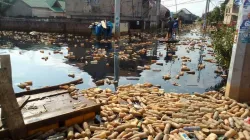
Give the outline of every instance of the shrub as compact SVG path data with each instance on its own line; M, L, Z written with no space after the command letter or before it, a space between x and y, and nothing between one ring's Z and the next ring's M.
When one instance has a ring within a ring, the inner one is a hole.
M231 57L233 44L234 40L235 27L231 27L221 26L212 36L212 42L215 54L216 54L216 58L218 62L224 69L228 69L230 65L230 61Z

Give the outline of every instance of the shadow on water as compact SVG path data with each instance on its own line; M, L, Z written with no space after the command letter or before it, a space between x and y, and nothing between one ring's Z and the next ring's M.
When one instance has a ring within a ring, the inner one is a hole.
M226 86L227 80L226 79L222 79L224 80L220 80L222 81L218 83L217 84L206 89L205 91L211 91L215 90L216 91L220 91L222 87Z

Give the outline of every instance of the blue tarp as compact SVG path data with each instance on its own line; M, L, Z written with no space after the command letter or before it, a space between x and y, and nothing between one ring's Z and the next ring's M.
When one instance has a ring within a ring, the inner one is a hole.
M113 23L109 21L107 21L107 29L104 29L101 24L102 23L100 23L94 27L93 27L92 31L93 35L100 36L103 34L105 37L111 37L112 35Z
M103 29L100 22L96 27L95 25L95 35L100 36L102 32Z

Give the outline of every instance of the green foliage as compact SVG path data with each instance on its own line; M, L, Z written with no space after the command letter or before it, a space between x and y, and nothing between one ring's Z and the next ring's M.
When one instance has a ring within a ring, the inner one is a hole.
M215 22L216 23L221 22L219 21L223 21L224 17L224 13L221 9L221 7L216 7L212 10L214 11L211 11L208 15L208 21L211 23Z
M232 50L234 39L235 28L233 27L228 27L222 26L224 27L220 27L218 31L215 32L212 36L212 42L218 63L222 66L227 69L229 68L232 51Z
M223 21L224 17L224 16L226 5L227 4L229 0L225 0L224 3L221 4L219 8L218 6L213 9L214 10L208 13L208 17L207 18L209 23L217 23Z

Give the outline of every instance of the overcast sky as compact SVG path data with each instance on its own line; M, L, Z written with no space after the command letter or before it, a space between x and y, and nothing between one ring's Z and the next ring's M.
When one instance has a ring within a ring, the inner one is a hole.
M194 14L198 16L201 16L205 11L206 0L176 0L177 2L177 11L183 8L186 8L187 9ZM172 12L176 12L175 0L161 0L161 3L165 6ZM215 6L219 6L221 2L221 1L225 1L223 0L211 0L210 7L210 12Z

